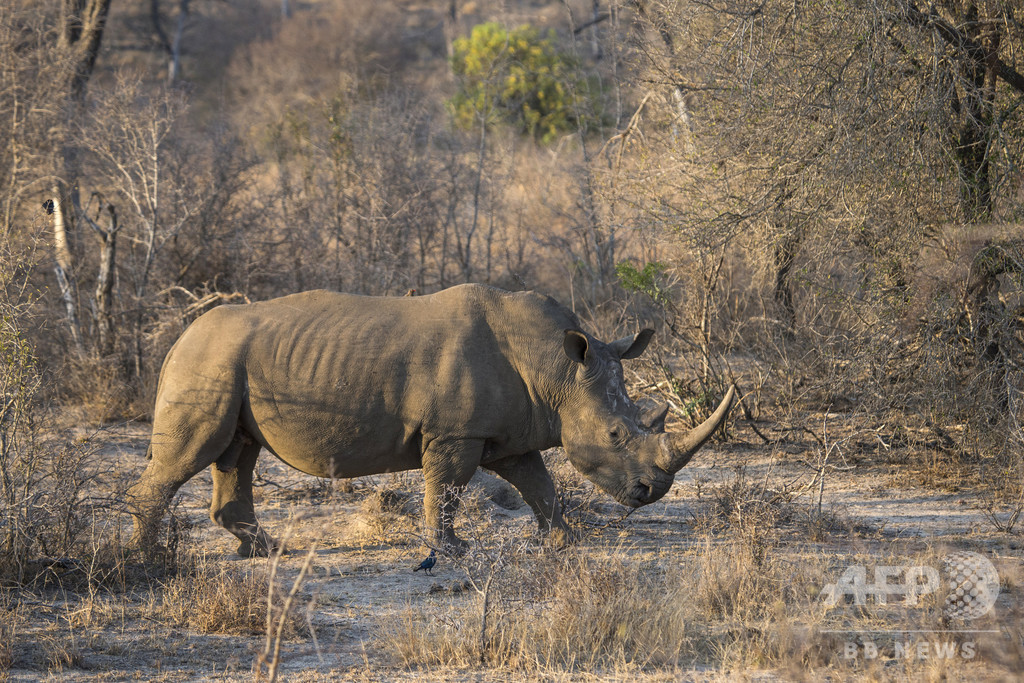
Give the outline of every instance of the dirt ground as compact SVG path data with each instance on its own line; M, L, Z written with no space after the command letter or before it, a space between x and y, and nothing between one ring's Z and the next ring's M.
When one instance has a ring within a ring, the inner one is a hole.
M1006 656L974 660L960 652L938 672L948 678L1012 679L1020 664L1022 551L1021 534L1000 532L968 490L948 491L917 486L901 466L834 453L822 484L818 475L820 452L810 440L770 448L751 433L740 431L728 444L707 446L677 477L675 487L661 500L614 524L625 510L605 496L590 506L591 516L608 523L589 532L580 542L580 551L596 557L620 552L662 566L707 540L729 490L771 503L784 500L789 514L820 511L826 528L818 534L799 524L773 538L773 551L794 564L818 563L821 588L836 582L850 564L865 564L869 582L873 565L938 563L953 551L972 551L988 559L998 570L1002 591L985 624L988 651L1005 650ZM481 667L408 666L391 652L377 630L382 619L410 610L430 612L453 600L476 601L460 567L442 556L431 576L411 570L426 555L416 528L421 491L418 472L370 477L330 486L291 469L264 452L258 470L257 515L274 536L287 538L289 552L279 564L276 583L288 591L315 544L307 576L296 596L297 613L307 616L313 631L287 638L282 642L280 678L293 681L492 680L784 680L803 677L799 670L772 668L737 671L707 667L614 671L516 673ZM56 595L51 602L39 597L17 637L19 644L71 638L65 663L51 655L47 664L17 654L8 675L11 681L250 680L267 637L262 632L205 634L189 624L172 625L123 607L82 627L73 614L83 605L81 594ZM211 565L265 571L268 560L236 557L236 540L207 518L211 476L207 471L183 487L176 515L192 525L191 540ZM888 679L934 678L936 670L930 663L872 662L865 642L880 636L865 632L861 621L851 630L836 629L834 648L851 647L848 667L833 675ZM128 424L103 430L101 458L138 471L143 467L148 425ZM527 536L535 526L528 507L495 503L479 490L459 516L463 526L480 516ZM814 627L823 630L852 622L844 616L852 607L840 604ZM879 634L907 628L906 609L891 622L873 621ZM152 591L133 597L138 602L157 600Z

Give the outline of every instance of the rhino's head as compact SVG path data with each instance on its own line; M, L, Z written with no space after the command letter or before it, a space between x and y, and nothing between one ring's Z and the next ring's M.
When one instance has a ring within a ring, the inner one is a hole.
M638 507L659 500L671 487L676 472L688 463L692 456L726 419L736 390L731 388L712 416L692 431L685 433L665 433L665 420L669 405L642 408L631 400L626 391L621 360L639 357L648 344L654 331L646 329L636 335L607 344L576 330L566 330L563 344L564 352L572 362L565 398L559 412L562 424L562 442L568 458L574 467L623 505Z

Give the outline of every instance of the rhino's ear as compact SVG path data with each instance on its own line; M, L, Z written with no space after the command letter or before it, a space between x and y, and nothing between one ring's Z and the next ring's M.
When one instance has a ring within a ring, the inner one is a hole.
M621 360L632 359L640 356L646 349L654 333L652 329L645 328L638 333L635 337L628 337L611 342L609 345L616 354Z
M566 355L569 359L577 363L585 364L589 343L585 335L577 330L567 329L563 341L563 348Z

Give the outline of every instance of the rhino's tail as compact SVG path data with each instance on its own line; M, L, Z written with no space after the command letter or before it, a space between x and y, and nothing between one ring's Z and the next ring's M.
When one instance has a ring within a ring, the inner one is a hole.
M153 454L153 447L151 442L147 447L146 458L146 460L152 460Z

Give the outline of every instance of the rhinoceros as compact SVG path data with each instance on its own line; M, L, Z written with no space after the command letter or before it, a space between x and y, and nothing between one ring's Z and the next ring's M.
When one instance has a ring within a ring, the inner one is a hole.
M147 468L129 492L137 545L149 544L171 498L181 485L212 464L213 489L210 518L239 538L242 556L268 554L278 546L256 519L252 494L252 473L262 447L297 470L319 477L340 478L421 469L425 480L424 521L433 543L459 551L466 547L452 529L459 493L480 466L511 482L531 508L542 532L549 532L556 543L567 540L569 532L558 505L555 487L540 452L561 445L573 466L624 506L639 507L660 499L671 487L675 474L726 419L736 390L732 387L709 419L688 433L665 433L666 405L642 411L627 394L621 361L639 356L651 341L651 329L607 344L584 332L576 316L553 299L533 292L512 292L469 283L420 297L371 297L315 290L257 303L219 306L193 321L167 354L159 379Z

